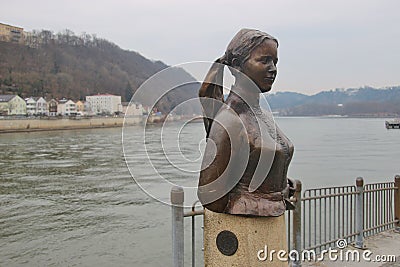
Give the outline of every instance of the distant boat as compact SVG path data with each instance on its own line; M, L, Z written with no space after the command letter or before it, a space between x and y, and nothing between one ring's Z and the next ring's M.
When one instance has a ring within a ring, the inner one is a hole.
M152 114L147 117L147 123L152 124L159 123L163 123L165 120L165 116L163 115L159 112Z
M385 125L387 129L400 129L400 120L398 119L390 121L385 121Z

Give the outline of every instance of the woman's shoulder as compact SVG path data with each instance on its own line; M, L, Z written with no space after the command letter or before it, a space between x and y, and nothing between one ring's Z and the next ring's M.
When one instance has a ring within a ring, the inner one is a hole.
M213 121L209 137L214 137L218 139L220 138L224 138L224 136L231 136L240 135L241 131L245 129L244 121L240 114L236 113L234 110L227 106L223 106L218 112Z
M225 126L238 126L243 124L243 114L237 112L229 106L223 106L218 112L215 118L214 117L214 121Z

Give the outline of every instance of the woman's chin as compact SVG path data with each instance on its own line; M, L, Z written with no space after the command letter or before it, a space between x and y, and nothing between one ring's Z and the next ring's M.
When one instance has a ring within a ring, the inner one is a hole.
M265 87L261 88L261 92L264 93L268 92L272 90L272 86L263 86Z

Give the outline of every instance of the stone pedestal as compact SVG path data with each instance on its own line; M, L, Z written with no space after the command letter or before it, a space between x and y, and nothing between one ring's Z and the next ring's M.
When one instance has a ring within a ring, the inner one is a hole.
M288 262L278 260L278 251L283 250L287 253L283 257L288 258L287 251L287 242L285 220L285 216L275 217L248 217L217 213L205 209L204 222L204 260L205 266L209 267L236 266L240 267L271 266L288 266ZM273 250L277 251L273 253L273 260L271 261L270 254Z

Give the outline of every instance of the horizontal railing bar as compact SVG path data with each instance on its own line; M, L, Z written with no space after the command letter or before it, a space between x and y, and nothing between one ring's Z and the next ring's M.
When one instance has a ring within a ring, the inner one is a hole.
M318 191L321 191L326 189L331 190L341 188L341 189L356 188L353 186L349 186L347 187L328 187L322 188L308 189L303 192L303 196L307 193ZM376 191L389 189L393 189L397 190L399 188L395 186L390 186L392 187L384 187L376 189L367 189L363 191L365 192L368 190L374 190ZM372 185L383 185L387 183L378 183L376 184L368 184L363 187L366 188L367 188L371 186ZM352 193L353 192L348 192L348 193ZM355 190L354 192L357 193Z
M198 210L196 211L192 211L186 212L184 213L184 217L191 217L199 215L204 215L204 210Z
M334 197L341 196L346 196L351 195L358 194L358 191L354 191L356 192L348 192L332 194L324 195L309 197L304 197L303 196L302 201L318 199Z
M317 190L320 191L318 190L331 189L343 189L354 188L355 190L355 186L354 186L348 185L350 186L343 186L331 187L327 187L315 188L307 189L303 192L305 193L306 192Z
M353 191L355 192L347 192L331 194L308 197L305 197L303 193L303 196L302 201L319 199L326 198L341 196L344 196L358 194L359 192L357 191ZM385 187L387 188L370 189L364 190L364 193L374 192L390 190L396 189L397 191L398 187Z
M388 187L384 188L370 189L368 189L364 190L364 193L373 192L381 191L390 190L394 190L392 189L396 190L399 188L397 187Z
M365 185L365 187L376 185L381 185L390 184L394 184L394 182L384 182L382 183L370 183Z
M338 239L333 239L335 240L331 240L314 246L305 248L305 250L313 250L317 248L337 242ZM352 233L354 234L347 235L342 238L338 238L341 239L346 239L357 235L360 233Z
M398 220L394 220L383 224L378 225L364 230L365 232L374 230L379 228L382 227L389 225L394 224L400 221Z

